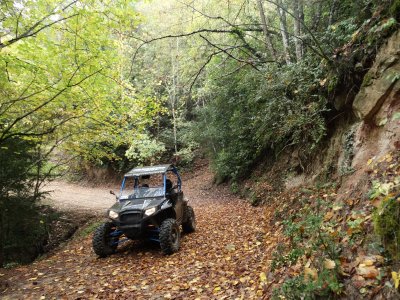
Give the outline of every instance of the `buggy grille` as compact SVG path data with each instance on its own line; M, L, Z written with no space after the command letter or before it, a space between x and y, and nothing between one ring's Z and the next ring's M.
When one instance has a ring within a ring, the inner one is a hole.
M140 222L142 218L141 213L129 213L127 214L123 214L121 217L121 222L123 223L127 223L131 224L138 223Z

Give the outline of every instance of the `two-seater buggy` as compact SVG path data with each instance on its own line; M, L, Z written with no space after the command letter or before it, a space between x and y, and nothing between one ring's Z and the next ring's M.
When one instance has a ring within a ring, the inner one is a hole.
M194 232L196 226L195 213L183 196L181 178L176 168L172 165L156 165L158 166L141 167L135 168L125 174L117 201L107 212L108 221L98 227L93 236L93 248L95 253L101 257L107 256L113 253L121 242L126 239L137 240L147 240L159 242L163 254L171 254L179 250L180 244L181 228L186 233Z

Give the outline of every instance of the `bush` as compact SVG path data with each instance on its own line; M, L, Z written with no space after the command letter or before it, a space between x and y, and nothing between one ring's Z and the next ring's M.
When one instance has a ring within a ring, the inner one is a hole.
M400 260L400 198L400 194L395 197L389 196L384 199L381 204L379 208L375 211L373 219L375 232L380 236L383 244L386 249L387 249L394 259Z
M42 195L38 189L38 183L43 179L41 172L42 163L37 150L39 145L34 142L15 138L11 138L4 141L0 146L0 163L1 167L0 172L0 266L5 263L17 261L20 262L26 262L30 261L37 256L43 244L43 240L46 239L46 220L42 217L36 204Z
M285 148L291 146L300 147L305 155L310 155L324 136L326 131L325 122L323 114L327 109L327 102L321 89L320 82L323 78L324 74L320 65L311 61L305 60L300 63L282 67L268 66L260 72L250 69L244 69L228 77L212 77L206 92L211 100L206 107L199 110L197 116L199 121L196 135L200 144L207 146L212 160L212 166L219 180L237 179L247 174L255 163L266 155L277 156Z

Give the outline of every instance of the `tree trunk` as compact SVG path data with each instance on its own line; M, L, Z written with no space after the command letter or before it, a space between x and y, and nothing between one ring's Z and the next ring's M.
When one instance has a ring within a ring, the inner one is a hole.
M177 142L177 123L176 121L177 117L176 112L177 96L178 72L178 68L176 56L178 55L179 51L179 38L176 38L176 51L171 51L172 75L172 92L170 97L171 101L171 105L173 122L173 130L174 146L174 150L176 156L178 151Z
M317 7L313 7L312 20L312 24L310 29L314 31L317 31L321 20L322 14L322 1L319 1L321 2L315 4L316 6Z
M281 32L283 45L284 51L285 60L287 64L290 64L291 62L290 50L289 45L289 37L287 27L286 15L285 11L281 8L283 4L281 0L277 0L277 11L279 16L280 24L280 30Z
M257 3L259 11L262 27L265 39L265 41L267 48L271 55L274 60L277 60L277 55L275 50L273 46L272 40L270 34L268 30L268 19L266 18L262 3L262 0L257 0Z
M303 44L301 38L300 39L302 32L302 22L304 19L303 7L302 0L294 0L293 5L294 25L294 34L295 48L297 61L301 60L303 56Z

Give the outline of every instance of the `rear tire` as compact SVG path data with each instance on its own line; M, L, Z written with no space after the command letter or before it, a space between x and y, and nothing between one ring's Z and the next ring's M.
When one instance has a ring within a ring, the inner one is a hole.
M118 241L119 237L111 237L110 234L116 230L115 225L111 222L106 222L99 226L95 231L93 237L92 244L94 252L100 257L105 257L112 254L116 251L118 245L113 243Z
M182 224L182 228L185 233L191 233L195 231L196 229L196 220L193 208L191 206L187 206L186 208L186 212L187 218L186 222Z
M160 227L159 237L161 249L164 254L169 255L178 251L180 246L180 229L175 219L170 218L163 221Z

